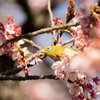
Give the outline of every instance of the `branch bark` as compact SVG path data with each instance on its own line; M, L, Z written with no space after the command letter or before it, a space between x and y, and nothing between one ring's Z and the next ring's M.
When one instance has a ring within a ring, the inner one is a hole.
M10 80L15 81L19 81L32 80L45 79L49 79L60 80L60 79L53 75L44 75L38 76L34 75L32 76L23 77L21 76L0 76L0 81L5 81Z
M47 0L48 4L48 6L47 6L50 18L51 26L53 27L54 26L53 17L53 13L51 9L51 0ZM56 31L54 30L52 35L53 37L53 43L56 39Z
M29 33L22 35L19 36L9 40L7 40L0 44L0 48L7 44L8 43L20 40L20 39L27 38L41 34L55 30L66 28L70 27L71 26L76 26L80 24L78 23L69 23L64 25L58 26L56 26L48 28L41 29L37 31L30 33Z

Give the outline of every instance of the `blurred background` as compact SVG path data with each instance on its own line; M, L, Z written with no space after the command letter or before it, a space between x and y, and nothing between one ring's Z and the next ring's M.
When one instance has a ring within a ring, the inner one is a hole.
M68 92L68 89L65 84L64 81L48 80L36 80L34 81L25 81L21 82L13 81L0 81L0 100L71 100L71 98ZM21 26L22 28L22 34L35 31L40 29L43 28L50 26L50 22L49 15L47 8L47 0L0 0L0 20L2 23L6 23L6 16L9 14L14 17L14 21L17 26ZM66 14L67 8L69 5L68 0L51 0L51 6L54 16L54 18L59 17L63 22L64 24L66 21ZM49 67L55 62L48 57L44 59L42 64L36 65L34 67L30 68L30 70L29 74L32 75L47 75L54 74L53 70ZM43 48L47 46L51 45L52 41L52 35L50 34L44 33L44 34L36 36L31 38L35 43L43 47ZM9 69L14 68L12 67L16 64L12 60L3 55L3 56L0 57L0 72L3 72ZM77 8L82 3L90 4L90 2L93 3L97 1L98 0L75 0L76 6ZM66 33L62 36L61 40L64 41L69 39L72 37L68 34ZM25 46L28 46L29 51L33 53L37 51L30 45L26 43ZM22 72L17 75L23 75L23 72Z

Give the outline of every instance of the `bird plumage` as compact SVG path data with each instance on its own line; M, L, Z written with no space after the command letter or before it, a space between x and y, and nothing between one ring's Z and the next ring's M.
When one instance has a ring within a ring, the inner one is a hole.
M43 49L38 52L43 52L44 53L55 61L62 60L61 56L63 55L61 54L65 54L68 55L69 58L73 57L75 55L80 53L81 52L76 49L70 47L62 46L48 46Z

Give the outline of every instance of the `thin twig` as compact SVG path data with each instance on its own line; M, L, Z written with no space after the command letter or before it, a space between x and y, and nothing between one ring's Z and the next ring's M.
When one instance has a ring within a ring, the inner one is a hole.
M21 39L24 41L31 44L31 46L35 47L36 49L41 50L43 48L33 42L32 40L26 39Z
M69 43L73 42L73 38L69 39L71 40L65 41L63 42L62 45L63 46Z
M48 6L47 6L50 18L51 26L53 27L54 26L53 17L53 13L51 9L51 0L47 0L48 4ZM53 37L53 41L57 40L56 39L56 31L54 30L52 35Z
M76 26L80 24L78 23L69 23L64 25L58 26L57 26L46 28L35 31L36 32L29 33L22 35L19 36L11 39L9 40L7 40L0 44L0 48L7 44L8 43L12 42L17 41L23 38L27 38L41 34L55 30L66 28L70 27L71 26Z
M39 76L33 75L35 76L29 76L25 77L19 76L0 76L0 81L5 81L10 80L15 81L19 81L32 80L45 79L49 79L60 80L60 79L53 75L43 75Z

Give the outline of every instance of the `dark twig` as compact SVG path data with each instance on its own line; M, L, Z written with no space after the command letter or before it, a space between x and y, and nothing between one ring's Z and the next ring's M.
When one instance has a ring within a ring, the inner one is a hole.
M7 44L8 43L13 42L19 40L23 38L27 38L41 34L46 33L44 32L49 32L55 30L66 28L70 27L71 26L76 26L80 24L78 23L69 23L64 25L58 26L56 26L47 28L41 29L37 31L30 33L29 33L22 35L19 36L9 40L7 40L0 44L0 48Z
M13 75L23 70L25 68L23 67L19 67L18 66L14 67L14 68L1 73L0 74L1 75L5 75L10 76L8 75ZM34 65L30 64L27 65L27 67L30 67L35 65L36 63Z
M10 80L15 81L19 81L32 80L45 79L49 79L60 80L60 79L53 75L43 75L39 76L33 75L35 76L29 76L25 77L19 76L0 76L0 81L5 81Z

